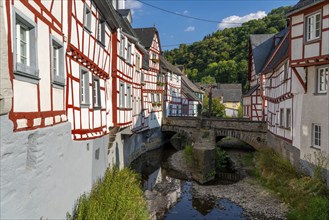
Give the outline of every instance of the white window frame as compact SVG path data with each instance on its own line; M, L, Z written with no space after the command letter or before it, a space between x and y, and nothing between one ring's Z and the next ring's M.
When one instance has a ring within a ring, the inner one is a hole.
M321 148L321 125L319 124L314 123L313 125L312 123L312 146L316 148Z
M37 57L37 24L20 11L13 7L13 30L13 60L15 79L32 83L37 84L40 79L39 76L39 71L37 67L38 66ZM23 63L19 60L21 59L20 44L20 33L21 29L25 29L26 33L26 63Z
M132 106L132 86L130 84L126 84L126 92L127 96L126 101L126 106L127 108L131 108Z
M290 108L287 108L286 111L286 118L285 119L286 123L286 127L287 129L291 129L291 113L292 113Z
M306 41L310 41L318 39L321 37L321 24L322 26L321 17L321 12L316 12L316 13L306 16L306 22L305 20L306 26ZM316 29L316 26L318 22L319 26L319 29ZM317 16L320 19L317 21ZM318 34L317 36L317 32L318 30Z
M51 61L52 79L53 85L57 86L62 87L65 85L65 81L64 64L64 47L62 42L55 37L51 35L50 35L51 55ZM55 57L55 52L56 54L56 60Z
M83 107L89 107L90 105L90 100L89 83L89 73L88 69L85 68L80 66L80 106Z
M100 83L100 79L98 77L94 76L93 79L93 104L94 108L101 108L101 100Z
M121 81L119 83L119 107L121 108L125 108L125 83Z
M103 46L105 46L105 21L101 15L98 20L97 37L97 39L99 43Z
M284 113L284 111L285 113L284 108L280 108L279 117L279 125L280 127L284 127L285 121Z
M120 46L119 50L120 48L119 53L120 57L124 58L125 60L125 37L122 35L120 39Z
M84 27L88 32L92 33L91 26L92 12L89 6L85 3L84 8Z
M326 67L321 67L317 69L317 93L323 94L327 93L328 89L329 71L329 66L324 66ZM321 87L324 86L324 88Z

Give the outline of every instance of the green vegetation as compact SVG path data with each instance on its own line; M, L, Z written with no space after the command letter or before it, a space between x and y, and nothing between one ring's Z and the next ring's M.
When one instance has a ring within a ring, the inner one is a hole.
M225 171L229 170L230 166L231 166L231 162L229 157L227 153L221 148L217 146L216 149L216 170L221 171Z
M193 147L191 146L192 145L186 144L184 148L184 157L187 163L191 165L191 164L193 161Z
M174 64L184 65L185 69L185 72L192 81L197 82L203 81L212 82L214 78L219 83L241 83L246 90L247 88L248 52L248 39L250 34L268 34L277 33L286 27L286 14L291 7L281 7L271 11L267 16L262 19L248 21L240 27L228 28L217 31L210 35L205 37L202 41L196 42L190 45L182 44L178 48L165 52L166 59Z
M212 108L212 113L214 116L222 118L225 117L225 107L224 105L220 103L220 98L218 97L212 99L213 103ZM207 96L205 96L203 102L203 112L209 112L209 97Z
M144 201L143 193L140 187L140 180L139 175L127 168L120 170L117 168L107 170L105 177L101 180L95 183L89 195L83 194L79 199L72 216L68 215L68 219L72 220L107 219L144 219L148 219L148 213L145 199Z
M276 153L272 150L264 150L256 153L256 175L263 185L272 190L280 196L282 200L291 206L292 210L288 215L288 219L307 220L315 219L322 220L329 220L329 195L325 183L322 178L321 175L312 177L300 175L288 161Z

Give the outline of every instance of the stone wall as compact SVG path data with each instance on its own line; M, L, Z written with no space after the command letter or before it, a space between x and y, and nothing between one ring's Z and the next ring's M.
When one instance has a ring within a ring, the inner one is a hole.
M93 184L96 180L104 175L108 163L106 151L108 143L108 136L103 137L87 141L72 141L71 136L71 124L68 122L45 128L28 131L17 132L13 133L13 123L8 119L8 115L2 115L0 119L1 128L0 133L1 138L0 142L1 148L1 165L0 163L1 175L0 194L1 198L0 219L40 219L41 217L45 219L64 219L67 212L71 213L76 201L82 193L89 192Z
M7 37L5 29L5 25L4 23L6 19L5 20L4 7L4 2L6 1L0 1L0 55L0 115L6 114L7 113L11 110L12 102L12 85L10 80L8 62L8 56Z
M267 143L268 147L273 149L280 154L290 161L298 170L300 167L300 151L289 142L281 138L276 136L273 134L269 132L267 134Z

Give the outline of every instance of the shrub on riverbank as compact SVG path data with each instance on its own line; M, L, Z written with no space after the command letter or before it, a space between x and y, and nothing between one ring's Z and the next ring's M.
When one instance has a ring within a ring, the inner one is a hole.
M292 210L288 215L288 219L308 219L329 220L329 196L328 191L324 182L320 177L311 177L298 174L290 162L279 155L272 150L265 150L256 153L256 169L258 177L264 185L278 194L285 202L291 206Z
M72 216L67 218L73 220L96 219L137 219L148 219L148 213L145 200L143 196L143 193L140 187L140 179L138 174L127 168L120 170L116 168L108 169L103 179L95 183L89 195L83 194L79 199Z
M190 145L186 144L184 148L184 157L187 163L188 164L190 165L192 163L193 159L193 147Z

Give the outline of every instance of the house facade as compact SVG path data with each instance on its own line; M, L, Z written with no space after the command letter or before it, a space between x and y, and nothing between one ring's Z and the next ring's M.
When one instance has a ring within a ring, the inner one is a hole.
M181 78L182 72L176 67L171 64L162 56L160 56L160 60L161 72L163 75L165 79L164 100L164 113L166 117L171 116L181 116L182 112L182 108L181 87Z
M203 101L204 92L201 90L183 74L181 77L181 81L182 101L182 109L181 116L188 117L197 117L198 115L199 109L201 113L200 105L202 105Z
M296 85L293 91L294 97L293 107L295 110L294 115L293 145L300 149L300 159L307 170L308 164L307 158L311 157L311 162L314 163L316 159L313 155L321 153L329 155L329 143L328 139L329 129L329 119L328 105L329 101L328 90L329 58L329 5L328 1L306 1L304 0L297 3L288 14L290 18L290 29L291 33L290 46L291 54L289 60L292 71L292 74L295 79Z
M265 99L264 101L264 90L261 86L264 81L263 77L260 73L265 63L266 59L269 54L273 44L272 37L274 36L271 34L262 34L258 35L250 35L249 40L249 46L248 79L250 83L250 89L243 97L243 103L244 107L243 111L244 117L254 121L262 121L266 120L266 112L265 110L267 104Z

